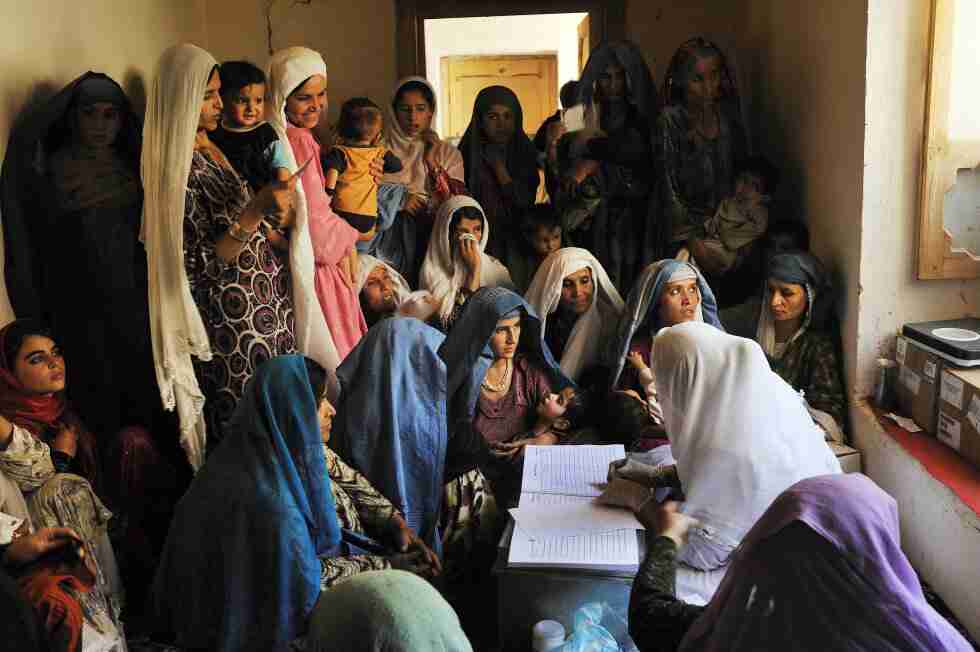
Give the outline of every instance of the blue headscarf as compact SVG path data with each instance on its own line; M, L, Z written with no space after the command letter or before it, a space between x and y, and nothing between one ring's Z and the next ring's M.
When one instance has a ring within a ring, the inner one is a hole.
M541 322L532 308L517 294L502 287L482 288L469 299L462 314L439 349L439 355L445 363L448 375L447 392L450 399L449 414L452 425L463 419L471 421L474 416L482 382L494 358L489 342L499 320L516 311L521 313L521 334L518 351L528 356L548 372L557 390L576 385L562 373L543 339Z
M370 329L337 370L341 393L333 426L331 445L343 459L359 471L403 513L409 526L431 547L439 553L440 538L437 528L443 484L447 441L446 398L446 369L437 352L444 339L440 332L416 319L397 317L383 320Z
M687 262L674 259L664 259L651 264L638 277L626 301L626 307L621 316L616 336L609 350L609 358L613 372L610 389L616 389L633 336L638 332L653 333L659 331L662 326L659 315L659 300L664 287L674 273L687 267L695 274L701 298L700 306L704 322L725 331L718 316L717 303L711 288L697 267Z
M208 459L177 507L154 583L154 604L161 624L175 632L180 647L233 651L250 650L284 650L304 629L320 593L320 557L335 553L342 536L323 454L317 411L318 399L314 397L303 355L274 357L259 367L247 386L224 439Z

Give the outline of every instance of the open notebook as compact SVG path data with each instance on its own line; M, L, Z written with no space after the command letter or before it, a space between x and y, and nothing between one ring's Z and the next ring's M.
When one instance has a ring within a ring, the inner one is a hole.
M626 457L623 445L597 446L577 446L529 446L525 448L524 472L519 507L510 511L515 524L510 537L509 565L515 567L546 567L606 570L636 571L639 564L639 550L637 530L643 528L633 514L627 510L600 505L596 501L605 482L610 461Z

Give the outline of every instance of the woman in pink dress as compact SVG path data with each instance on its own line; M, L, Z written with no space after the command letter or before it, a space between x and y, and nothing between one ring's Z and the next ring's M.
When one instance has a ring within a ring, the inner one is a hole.
M320 54L307 48L291 47L276 52L271 61L268 76L272 107L268 118L282 138L288 139L296 168L306 166L301 175L303 202L298 202L297 211L305 211L315 266L315 290L339 360L343 360L367 330L354 282L357 266L355 245L359 232L334 213L324 185L324 175L320 159L321 149L311 130L317 125L326 107L326 65ZM296 226L300 228L304 220L297 219Z

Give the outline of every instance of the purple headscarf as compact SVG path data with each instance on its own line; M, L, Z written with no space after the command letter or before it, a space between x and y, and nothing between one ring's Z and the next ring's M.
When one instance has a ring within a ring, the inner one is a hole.
M862 474L820 476L802 480L781 494L745 537L719 589L701 617L691 626L680 647L680 651L731 651L771 649L871 651L894 650L930 652L973 650L966 640L926 602L917 577L900 547L898 510L895 500ZM810 529L795 526L796 521Z

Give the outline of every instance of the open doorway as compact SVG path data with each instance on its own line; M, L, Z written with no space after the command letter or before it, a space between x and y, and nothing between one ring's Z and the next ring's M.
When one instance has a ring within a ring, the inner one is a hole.
M441 107L436 128L444 137L453 141L461 136L469 122L475 97L484 88L494 85L505 85L516 93L524 110L524 128L532 134L558 106L558 91L562 84L578 77L588 50L580 51L588 46L588 12L554 14L432 19L424 20L426 75L435 88Z

